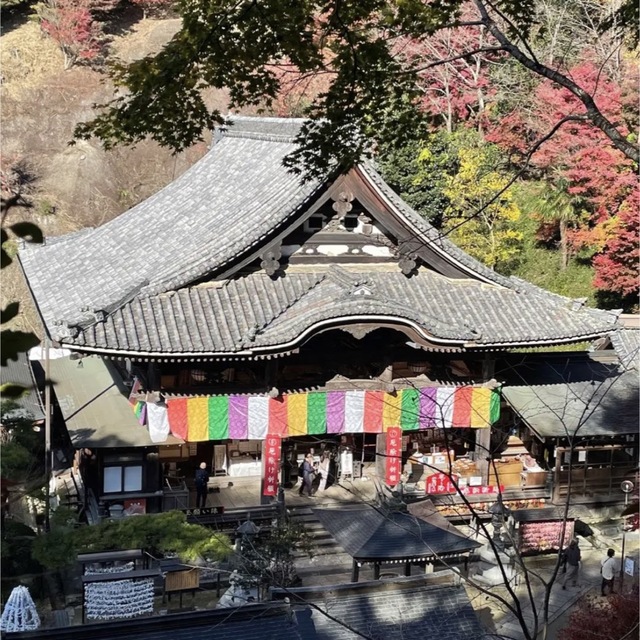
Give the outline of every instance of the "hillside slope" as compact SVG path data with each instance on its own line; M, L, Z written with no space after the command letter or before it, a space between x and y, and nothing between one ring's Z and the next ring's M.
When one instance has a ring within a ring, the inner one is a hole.
M31 209L15 209L10 212L11 218L27 218L39 224L47 236L60 235L83 227L100 225L154 193L180 175L206 152L208 141L198 144L177 156L148 140L132 148L125 147L105 151L97 141L82 141L70 146L75 124L91 117L93 104L109 101L113 87L103 73L85 66L76 66L65 72L62 54L52 40L42 35L38 25L21 15L4 20L0 44L1 85L2 169L20 165L34 179L30 191ZM131 16L123 16L124 27L119 35L113 36L109 54L127 62L157 50L177 31L180 22L176 19L131 21ZM35 311L29 308L28 295L16 266L3 270L2 305L13 298L23 300L23 313L16 324L39 332ZM224 111L226 103L224 94L213 97L217 106Z

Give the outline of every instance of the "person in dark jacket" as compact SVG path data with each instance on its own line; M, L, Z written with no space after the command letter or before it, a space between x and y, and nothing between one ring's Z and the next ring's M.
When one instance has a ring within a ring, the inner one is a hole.
M196 508L204 508L206 504L208 487L209 476L206 463L202 462L196 471L195 476L196 498Z
M572 539L568 547L563 553L564 559L566 562L566 571L562 583L562 589L564 590L571 579L573 582L573 587L577 586L579 566L580 566L581 554L577 539Z
M315 472L313 464L313 456L309 453L305 458L302 467L302 483L299 490L299 494L300 496L304 495L305 487L309 497L312 497L312 490L313 480Z

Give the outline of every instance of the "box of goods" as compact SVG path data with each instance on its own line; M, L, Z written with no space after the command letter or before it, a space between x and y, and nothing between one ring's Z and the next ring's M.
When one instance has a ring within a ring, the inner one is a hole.
M520 486L521 482L521 475L523 470L523 466L520 460L516 459L503 459L493 461L490 467L489 476L489 485L502 485L506 487Z
M477 467L473 461L463 458L459 458L461 459L456 460L453 466L454 473L463 478L468 478L473 477L478 475Z

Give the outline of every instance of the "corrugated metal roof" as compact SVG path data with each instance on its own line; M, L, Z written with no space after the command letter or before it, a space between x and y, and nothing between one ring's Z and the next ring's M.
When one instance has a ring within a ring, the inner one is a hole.
M19 353L17 361L8 360L6 366L0 367L0 382L2 385L11 383L24 387L27 391L21 397L11 400L19 407L10 415L17 415L38 421L43 420L45 416L43 406L36 384L31 362L29 361L26 353Z
M149 437L147 428L140 425L127 398L128 392L113 364L98 357L89 357L78 360L71 360L67 357L50 360L50 374L54 387L54 391L64 418L73 445L77 448L84 447L132 447L155 446ZM179 443L172 435L165 444Z
M519 367L516 374L521 384L506 384L502 390L503 397L528 425L541 437L596 436L611 436L637 433L640 417L639 405L640 395L638 375L635 371L621 372L617 366L589 361L575 362L555 366L548 363L539 363L529 368Z

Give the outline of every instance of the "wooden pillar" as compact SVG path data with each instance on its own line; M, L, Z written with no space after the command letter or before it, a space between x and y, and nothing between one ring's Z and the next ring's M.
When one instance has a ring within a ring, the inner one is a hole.
M148 391L160 391L160 369L157 363L153 362L149 362L147 368L147 373Z
M405 564L404 569L404 576L408 577L411 576L411 564L408 560Z
M386 383L391 383L393 380L393 364L388 364L378 378L379 380Z
M379 480L384 481L386 473L386 433L376 434L376 459L375 466L376 474Z
M351 582L355 582L354 583L358 582L359 578L359 566L358 562L354 559L353 560L352 567L352 571Z
M277 381L278 373L278 359L273 359L271 360L267 360L265 370L265 385L268 391L273 387L277 387L278 379Z
M375 562L374 565L374 580L378 580L380 577L380 564L379 562Z

